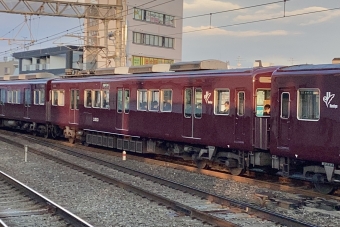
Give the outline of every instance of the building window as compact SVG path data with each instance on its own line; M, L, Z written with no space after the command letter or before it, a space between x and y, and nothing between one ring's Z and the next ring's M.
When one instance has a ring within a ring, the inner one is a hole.
M10 73L10 68L9 67L5 67L4 69L4 73L5 75L9 75Z
M133 43L137 44L141 44L153 46L169 48L174 48L174 38L160 36L148 34L143 33L133 32Z
M173 16L155 12L152 11L135 8L134 9L134 19L137 20L145 21L156 24L160 24L174 27L175 25L174 20L175 22L175 17Z
M314 121L319 120L320 116L320 93L318 89L299 89L298 92L298 119L301 120L309 120Z
M170 64L174 63L174 60L170 59L166 59L154 58L138 56L133 56L132 58L132 62L133 66L145 65L152 64L161 64L165 63L166 64Z

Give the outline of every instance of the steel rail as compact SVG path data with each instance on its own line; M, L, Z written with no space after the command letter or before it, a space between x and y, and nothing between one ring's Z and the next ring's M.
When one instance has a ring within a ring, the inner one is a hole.
M266 219L283 225L295 227L316 227L315 225L308 223L299 221L295 219L261 208L248 203L243 202L209 193L205 192L201 190L158 177L144 173L139 172L135 170L115 164L96 158L80 153L76 151L71 151L70 149L62 148L54 144L47 142L39 141L40 144L48 144L49 147L53 146L61 150L61 152L67 153L74 156L89 160L114 169L133 175L161 184L168 186L172 188L196 195L200 197L223 206L230 206L238 208L251 215L254 215L260 218ZM29 150L35 153L40 154L46 157L50 157L52 159L59 160L59 158L53 156L40 151L33 149ZM193 212L193 216L201 220L205 216L202 216L202 212L198 213ZM182 205L177 208L183 208L183 212L188 214L191 211L187 211ZM62 162L71 166L75 165L62 159ZM4 139L10 143L13 143L14 141L0 137L0 141ZM88 170L84 168L77 165L77 169L84 171ZM101 176L101 174L91 170L89 170L99 177ZM209 218L203 220L209 222ZM20 143L15 142L16 145ZM21 144L16 146L22 146ZM195 215L198 214L198 217Z
M69 223L73 226L80 227L94 227L88 223L84 220L77 216L73 214L64 208L49 199L27 186L10 176L2 171L0 171L0 179L1 179L7 182L24 193L26 195L38 202L44 204L48 207L51 212L52 210L54 214L57 214L62 217Z

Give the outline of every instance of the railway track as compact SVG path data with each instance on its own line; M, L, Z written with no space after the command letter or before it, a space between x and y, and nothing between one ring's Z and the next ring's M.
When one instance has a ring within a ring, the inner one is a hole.
M106 182L111 183L162 204L177 211L216 226L238 226L242 223L256 223L260 226L265 226L263 219L268 220L274 226L314 226L314 225L299 221L265 209L253 205L219 196L209 193L181 184L148 174L144 173L89 156L83 154L73 148L64 148L55 144L29 138L42 145L55 148L64 153L102 165L143 179L151 182L154 184L159 184L177 192L168 192L171 193L178 193L179 190L183 193L182 197L191 197L186 201L177 201L164 196L164 193L156 193L143 189L148 187L137 187L127 182L113 178L96 171L91 170L43 152L29 148L31 152L44 156L44 157L75 169L89 175L93 176ZM1 137L0 139L3 141L19 147L24 146L20 143ZM162 188L165 191L169 189ZM150 188L150 183L148 183Z
M0 189L1 193L0 198L0 226L6 227L9 226L52 226L65 226L88 227L93 227L90 224L53 202L5 173L0 170Z

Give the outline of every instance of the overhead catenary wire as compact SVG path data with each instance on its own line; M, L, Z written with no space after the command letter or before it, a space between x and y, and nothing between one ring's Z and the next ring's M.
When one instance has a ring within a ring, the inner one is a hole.
M285 15L277 17L263 19L244 22L231 24L223 25L214 27L195 29L195 30L178 33L167 34L170 36L170 35L174 35L190 33L198 32L213 29L224 28L228 27L244 25L249 24L262 22L275 20L293 17L301 16L305 15L318 13L330 11L339 10L340 8L340 7L334 7L336 8L332 8L321 10L312 11L304 13L300 13L289 15ZM70 30L78 28L80 26L77 26L73 28L65 31L64 32L60 32L54 35L47 37L46 37L42 39L46 39L69 31ZM233 10L239 10L251 7L253 8L257 6L258 5L254 5L252 6L235 9ZM0 52L0 56L1 56L11 51L16 50L14 49L3 52ZM129 26L129 28L137 26L142 26L150 23L144 23L137 25L133 26ZM31 44L30 46L32 46L46 42L50 41L52 40L45 40L47 41L43 41L40 43ZM193 16L192 16L188 18L186 17L181 18L183 19L187 19L195 17ZM199 15L194 15L197 16L204 16L208 14L201 14ZM276 1L275 3L281 2L281 3L285 1L283 0L279 1ZM270 4L274 4L274 1L273 3L266 3L267 5ZM258 7L263 5L264 4L259 4ZM214 13L219 13L224 11L218 11L220 12L216 12ZM21 48L22 47L18 47L17 49ZM292 0L287 0L290 1ZM150 1L153 2L155 1ZM225 10L228 11L230 10Z

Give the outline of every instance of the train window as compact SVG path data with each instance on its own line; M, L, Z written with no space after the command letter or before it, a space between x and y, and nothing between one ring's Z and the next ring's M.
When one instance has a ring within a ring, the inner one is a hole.
M117 96L117 111L118 113L122 113L123 103L123 91L122 89L118 89Z
M319 120L320 116L320 93L319 89L299 89L298 92L298 119L301 120L309 120L314 121Z
M92 96L93 100L92 101L92 107L95 108L100 108L101 104L101 97L100 90L96 90L92 91L93 95Z
M172 90L164 89L162 90L161 91L161 111L164 112L171 112L172 110Z
M55 106L64 106L64 90L53 90L52 93L52 105Z
M185 88L184 104L184 115L186 118L190 118L192 114L192 90L191 88L187 88L186 90Z
M124 96L125 104L124 102L125 106L123 107L125 107L124 111L125 113L129 113L130 96L130 91L128 90L124 90Z
M230 93L229 89L218 89L214 91L215 97L215 109L214 107L215 114L219 114L228 115L230 114Z
M84 97L86 97L84 100L84 106L88 108L91 108L92 106L92 91L90 90L85 90L84 93Z
M21 102L20 96L21 98L20 93L20 91L19 90L15 90L13 91L12 92L12 103L16 104L20 104Z
M270 115L270 101L271 103L270 96L271 92L270 90L262 89L258 89L256 94L256 115L257 117L268 116Z
M4 105L4 104L6 101L6 90L4 89L0 89L0 97L1 95L0 100L0 104L3 105Z
M137 93L138 104L137 109L141 111L146 111L147 109L147 105L148 101L147 96L147 90L138 90Z
M45 99L45 90L41 89L40 90L36 89L38 90L34 90L34 105L44 105Z
M12 91L7 91L7 103L12 103Z
M150 111L158 111L159 109L159 90L149 90L149 102L148 106Z
M32 101L31 100L31 89L24 89L24 94L25 98L24 96L25 103L24 103L26 107L30 106Z
M283 119L287 119L289 118L290 110L290 94L287 92L283 92L281 95L281 112L280 117Z
M102 104L101 108L108 109L109 107L109 90L103 90L102 93Z
M242 92L238 92L237 97L237 115L239 116L243 116L245 111L245 94L242 90Z
M201 118L202 116L202 89L200 88L196 88L195 91L195 118Z
M79 90L73 89L71 89L70 102L70 109L73 110L78 109L79 99Z

